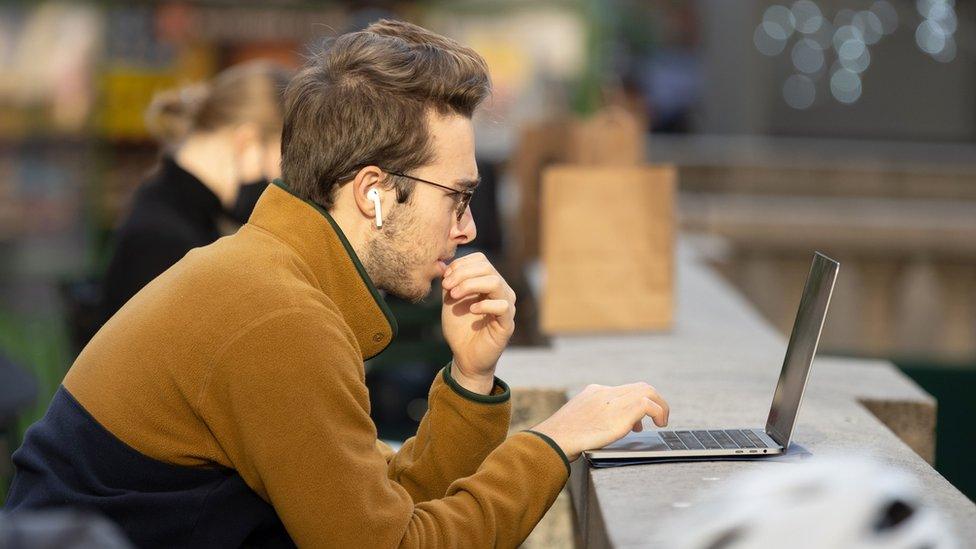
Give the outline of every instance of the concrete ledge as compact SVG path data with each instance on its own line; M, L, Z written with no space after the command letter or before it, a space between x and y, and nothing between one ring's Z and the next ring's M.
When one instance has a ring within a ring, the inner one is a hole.
M861 404L902 441L930 465L934 463L937 408L936 400L900 371L885 361L871 360L843 360L826 358L818 360L815 375L818 382L827 384L835 390L843 392Z
M653 383L672 404L671 425L678 428L763 426L785 351L785 342L735 291L706 267L693 249L685 244L679 247L676 325L670 333L554 338L551 349L510 349L501 358L497 373L513 388L514 426L523 429L547 417L570 395L589 383L618 384L641 380ZM935 502L946 511L961 539L976 539L976 506L927 464L934 452L935 400L887 362L818 357L798 420L795 439L816 454L869 454L915 474ZM568 486L571 498L562 497L528 540L526 546L569 546L574 543L590 547L666 546L666 540L656 539L656 525L695 503L701 490L745 471L776 464L759 462L712 462L646 465L593 471L577 460ZM564 517L570 507L575 518Z

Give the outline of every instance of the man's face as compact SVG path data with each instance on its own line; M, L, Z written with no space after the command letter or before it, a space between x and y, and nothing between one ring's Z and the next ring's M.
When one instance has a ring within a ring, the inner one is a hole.
M385 213L383 227L367 245L365 257L369 264L376 285L401 298L416 302L422 300L430 293L432 280L443 275L446 265L454 255L458 246L474 240L477 228L468 207L459 222L457 218L458 197L441 188L417 181L409 199ZM431 112L428 117L435 159L429 164L405 174L459 190L470 188L478 179L474 150L474 135L472 122L465 117L454 115L441 116Z

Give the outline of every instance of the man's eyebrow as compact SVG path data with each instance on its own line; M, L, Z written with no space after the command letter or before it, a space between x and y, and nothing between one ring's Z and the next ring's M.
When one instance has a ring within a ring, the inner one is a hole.
M458 185L467 190L472 190L479 186L481 182L480 176L475 179L460 179L455 182Z

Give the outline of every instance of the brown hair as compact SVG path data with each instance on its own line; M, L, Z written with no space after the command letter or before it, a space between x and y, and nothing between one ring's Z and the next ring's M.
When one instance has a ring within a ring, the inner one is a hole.
M263 138L269 140L280 135L284 110L283 91L294 72L276 63L265 61L250 61L226 69L214 77L209 83L195 84L179 89L163 91L155 95L145 115L147 129L161 144L168 146L175 145L191 133L197 131L211 131L224 127L248 122L257 124Z
M329 47L313 57L285 91L285 117L282 138L282 177L297 195L332 209L336 188L354 177L357 171L368 165L376 165L395 171L406 172L429 163L433 156L426 114L431 109L439 114L455 114L470 118L477 107L491 91L486 62L474 50L413 24L381 19L364 30L339 36ZM398 199L403 203L409 196L414 182L396 177Z

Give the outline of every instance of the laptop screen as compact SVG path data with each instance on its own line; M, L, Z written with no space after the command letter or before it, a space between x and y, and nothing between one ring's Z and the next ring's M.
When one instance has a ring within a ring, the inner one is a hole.
M800 303L777 386L774 395L766 426L766 432L778 443L787 448L791 437L809 371L817 348L834 284L839 267L839 263L817 252L814 257L810 273L801 297Z

